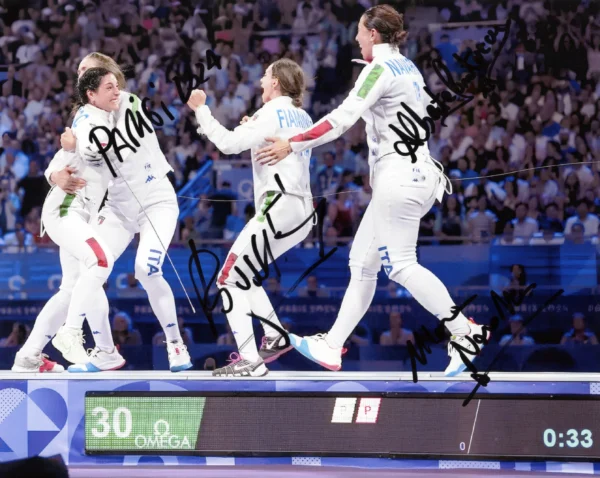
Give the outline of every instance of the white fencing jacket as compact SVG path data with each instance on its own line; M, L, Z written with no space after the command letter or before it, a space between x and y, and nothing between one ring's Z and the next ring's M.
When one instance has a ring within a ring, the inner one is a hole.
M405 103L421 118L427 116L426 107L429 103L430 98L423 90L425 83L422 75L412 61L403 56L398 49L388 44L375 44L373 48L373 60L363 69L351 91L341 105L316 123L314 127L288 139L293 151L301 151L307 148L314 148L336 139L351 127L361 116L366 123L367 140L369 148L369 164L371 168L379 159L392 154L397 156L398 161L411 161L410 156L400 156L396 151L393 144L401 139L390 127L390 123L402 130L412 130L412 125L402 128L397 117L398 112L408 114L401 104ZM430 157L426 140L425 144L419 147L418 156ZM417 125L420 138L426 137L424 129ZM406 146L401 145L400 149L406 152Z
M267 145L265 137L287 137L298 133L311 127L313 123L309 115L303 110L293 106L291 97L281 96L267 102L248 121L231 131L222 126L212 115L206 104L196 109L196 118L200 127L198 132L205 135L223 154L235 154L251 149L254 184L254 197L257 210L261 207L259 202L267 191L281 191L281 187L276 182L274 175L278 175L287 193L303 197L311 197L309 164L311 155L311 148L307 147L291 154L282 161L273 166L262 165L255 161L256 151Z

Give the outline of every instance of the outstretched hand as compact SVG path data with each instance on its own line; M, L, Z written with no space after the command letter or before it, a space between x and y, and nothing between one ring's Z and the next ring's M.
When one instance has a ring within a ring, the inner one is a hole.
M259 164L264 165L273 166L293 152L288 140L275 137L268 137L264 140L271 144L260 149L257 152L256 160Z

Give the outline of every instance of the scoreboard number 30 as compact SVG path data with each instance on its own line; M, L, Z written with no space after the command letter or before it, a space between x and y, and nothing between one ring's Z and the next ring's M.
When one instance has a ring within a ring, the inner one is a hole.
M115 436L119 438L127 438L130 436L132 429L132 415L130 409L123 407L117 407L112 414L112 430ZM97 419L97 424L91 430L93 436L99 438L105 438L111 433L110 414L106 408L102 407L95 407L92 412L92 416Z

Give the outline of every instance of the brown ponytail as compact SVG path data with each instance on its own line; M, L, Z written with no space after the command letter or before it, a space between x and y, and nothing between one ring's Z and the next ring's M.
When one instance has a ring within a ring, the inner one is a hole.
M403 30L403 14L399 13L391 5L378 5L368 9L363 15L365 27L369 30L374 29L380 34L383 42L388 43L396 47L403 45L409 33Z
M292 97L294 107L301 107L305 88L305 77L302 68L294 61L287 58L283 58L276 61L271 65L273 77L278 79L282 95Z

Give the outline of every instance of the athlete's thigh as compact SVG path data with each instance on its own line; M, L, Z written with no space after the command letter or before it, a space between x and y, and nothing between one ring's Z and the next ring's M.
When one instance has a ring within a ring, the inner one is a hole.
M167 201L164 203L157 203L145 208L139 218L139 224L140 238L136 256L135 268L138 279L155 275L156 274L162 275L162 269L167 251L175 233L178 223L179 210L176 201Z
M244 284L252 279L258 271L262 278L266 276L269 264L304 240L312 228L312 208L307 200L294 196L288 196L282 195L265 215L266 207L261 207L258 214L248 222L232 246L219 276L219 284L223 285L227 283L233 285L237 282ZM275 196L264 198L267 205L275 200Z
M67 253L71 255L87 267L97 264L104 267L111 267L114 261L109 249L101 236L80 216L76 214L70 213L69 215L61 218L46 220L44 224L47 232L53 241L60 247L63 254Z
M93 220L92 225L93 230L101 237L111 253L115 261L120 257L132 240L135 234L135 227L128 221L111 205L109 200Z
M349 256L349 265L353 274L359 274L359 279L376 276L381 267L379 249L379 244L375 229L374 221L376 212L372 202L368 206L364 214L354 238Z
M374 226L378 239L381 260L388 276L397 265L400 269L416 261L416 248L421 218L427 213L435 200L436 187L439 181L437 173L427 165L420 165L416 167L409 164L392 168L388 162L388 167L378 174L374 191L372 203L376 211L374 218Z

